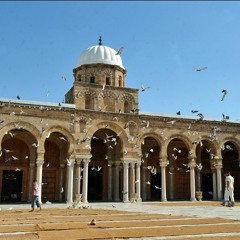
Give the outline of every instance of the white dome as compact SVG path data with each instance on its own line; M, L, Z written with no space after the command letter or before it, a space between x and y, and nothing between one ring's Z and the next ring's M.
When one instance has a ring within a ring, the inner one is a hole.
M88 48L82 52L78 61L77 67L87 64L95 64L100 63L112 65L116 65L124 69L125 69L122 64L122 60L120 56L121 55L116 55L117 51L107 46L100 45L96 45Z

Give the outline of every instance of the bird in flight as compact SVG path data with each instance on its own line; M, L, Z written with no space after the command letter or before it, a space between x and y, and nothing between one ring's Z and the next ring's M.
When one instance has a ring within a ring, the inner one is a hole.
M145 87L142 83L141 86L141 91L144 91L150 88L149 86Z
M116 55L120 55L122 53L123 49L123 47L122 47L117 51Z
M223 101L228 92L225 88L224 90L222 90L223 95L221 99L221 101Z
M209 69L207 68L209 67L204 67L202 68L193 68L197 71L201 71Z
M197 113L199 111L197 110L191 110L192 113Z
M66 77L64 76L62 76L61 79L66 81Z

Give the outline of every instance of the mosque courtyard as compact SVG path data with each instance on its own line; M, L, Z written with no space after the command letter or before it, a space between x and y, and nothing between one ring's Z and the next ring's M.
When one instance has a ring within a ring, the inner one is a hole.
M240 239L240 209L238 201L233 208L221 206L219 201L203 201L199 202L184 201L182 202L170 202L116 203L107 202L109 203L98 202L78 205L74 208L66 204L43 204L42 212L37 209L33 212L29 212L30 208L30 204L12 205L1 205L0 228L0 239L13 240L32 240L39 239L46 240L55 239L59 240L102 239L133 239L192 239L196 240L201 239Z

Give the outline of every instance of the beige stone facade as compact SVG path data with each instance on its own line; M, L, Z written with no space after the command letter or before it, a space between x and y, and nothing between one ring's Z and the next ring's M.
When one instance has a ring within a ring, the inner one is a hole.
M0 139L1 143L0 172L0 194L2 202L27 201L31 198L31 184L35 177L42 186L41 197L42 201L72 202L81 195L83 202L98 201L139 201L196 200L196 191L203 191L203 199L221 200L223 196L224 185L223 170L230 170L235 180L235 198L240 199L240 162L239 158L240 146L240 124L235 122L210 120L198 117L184 117L176 115L166 115L146 114L139 112L138 99L138 89L126 88L126 70L118 66L101 63L81 65L73 70L74 78L74 85L67 93L65 97L65 103L52 103L28 101L11 99L0 99Z

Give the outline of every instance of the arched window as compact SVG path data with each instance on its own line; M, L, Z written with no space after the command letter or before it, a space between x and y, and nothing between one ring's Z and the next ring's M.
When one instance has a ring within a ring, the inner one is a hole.
M122 77L120 76L119 75L118 83L119 87L123 87L122 81Z
M91 101L90 96L85 96L85 109L91 109Z
M124 101L124 113L129 113L131 109L130 103L128 101Z
M79 73L77 76L77 81L81 82L82 81L81 76Z
M96 77L92 76L90 78L90 83L95 83L95 78Z
M110 77L106 77L106 85L110 85Z

